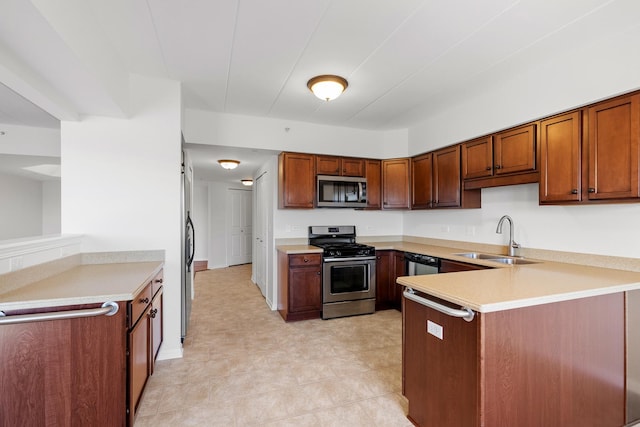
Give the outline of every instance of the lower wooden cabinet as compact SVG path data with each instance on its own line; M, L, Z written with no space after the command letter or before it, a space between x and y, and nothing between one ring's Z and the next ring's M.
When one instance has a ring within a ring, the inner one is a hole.
M279 251L278 256L278 279L279 293L278 310L285 321L300 320L321 317L322 303L321 286L322 288L321 253L295 254L289 255Z
M518 426L522 427L590 425L594 427L625 426L625 294L619 293L479 314L470 322L449 316L410 300L403 299L403 393L408 400L408 418L418 427ZM435 298L428 295L419 295L429 299Z
M401 310L402 288L396 284L396 279L401 276L405 275L406 268L405 267L404 253L399 251L389 250L376 251L376 310L394 309Z
M153 373L155 361L163 338L162 317L163 280L161 271L133 300L128 303L128 325L129 329L127 342L128 376L127 410L129 427L133 425L144 389L149 377Z

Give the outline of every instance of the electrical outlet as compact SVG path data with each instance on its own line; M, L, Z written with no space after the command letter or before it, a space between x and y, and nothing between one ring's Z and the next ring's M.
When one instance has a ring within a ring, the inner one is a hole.
M10 269L11 271L15 271L23 268L23 258L22 256L19 256L11 258L10 263Z
M427 332L432 335L440 339L441 341L443 338L443 327L440 325L429 320L427 322Z

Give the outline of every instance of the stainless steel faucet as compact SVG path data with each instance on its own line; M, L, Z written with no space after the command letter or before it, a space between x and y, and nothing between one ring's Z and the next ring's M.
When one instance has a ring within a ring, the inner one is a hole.
M520 245L514 241L514 226L512 218L507 215L505 215L500 218L496 229L496 233L502 234L502 225L505 219L509 222L510 229L510 233L508 249L508 256L515 256L515 249L520 248Z

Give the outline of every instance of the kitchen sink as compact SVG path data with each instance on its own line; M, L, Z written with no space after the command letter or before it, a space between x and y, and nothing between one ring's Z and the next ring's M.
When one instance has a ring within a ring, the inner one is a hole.
M513 265L517 265L534 264L538 262L532 261L521 258L508 257L503 255L488 254L475 252L470 252L468 253L457 253L453 255L455 255L464 257L472 259L479 259L506 264Z

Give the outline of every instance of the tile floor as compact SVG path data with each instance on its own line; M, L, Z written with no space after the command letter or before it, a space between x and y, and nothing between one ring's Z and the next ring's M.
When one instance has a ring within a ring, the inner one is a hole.
M268 309L257 287L250 280L251 264L196 273L195 292L189 335L184 343L184 358L157 362L155 374L150 378L137 417L135 427L152 426L287 426L392 427L413 426L406 418L407 403L401 394L401 314L393 309L369 315L327 320L313 320L285 323L278 313Z

